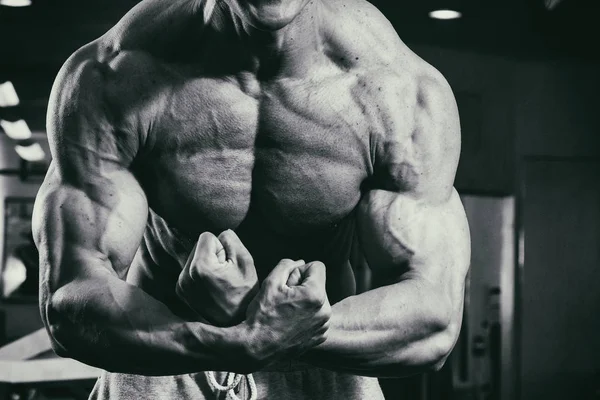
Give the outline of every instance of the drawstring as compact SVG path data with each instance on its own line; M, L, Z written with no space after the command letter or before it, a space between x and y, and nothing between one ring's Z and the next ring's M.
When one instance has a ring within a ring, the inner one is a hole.
M241 400L235 393L235 388L240 384L241 380L244 375L228 372L226 376L226 386L221 385L217 382L213 371L207 371L209 383L213 389L219 392L227 392L226 400ZM245 375L250 391L250 398L247 400L256 400L256 385L252 374L247 374L249 375Z

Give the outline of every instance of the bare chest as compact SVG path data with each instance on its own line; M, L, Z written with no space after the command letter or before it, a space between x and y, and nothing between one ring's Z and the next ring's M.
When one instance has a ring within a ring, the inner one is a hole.
M148 196L150 206L172 225L194 234L206 230L218 231L237 228L246 221L255 221L272 232L305 234L334 226L352 212L361 198L361 185L373 170L369 140L368 119L356 96L355 81L351 76L340 75L318 80L285 80L261 86L231 78L214 78L204 77L174 81L169 90L159 96L154 106L151 129L148 134L147 152L136 167L136 172Z

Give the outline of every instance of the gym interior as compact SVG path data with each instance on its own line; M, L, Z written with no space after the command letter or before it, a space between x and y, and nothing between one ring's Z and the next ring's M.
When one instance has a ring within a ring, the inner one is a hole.
M472 245L471 267L467 280L461 335L450 357L441 370L403 379L380 379L386 399L453 400L529 400L600 399L600 173L600 72L598 6L595 0L436 0L414 1L371 0L392 23L402 40L418 55L442 72L452 87L459 108L462 136L462 150L455 184L468 216ZM52 159L46 133L46 115L51 87L60 67L75 50L109 30L138 0L0 0L0 400L86 399L99 370L76 361L59 358L52 352L40 317L38 302L38 253L30 233L34 199Z

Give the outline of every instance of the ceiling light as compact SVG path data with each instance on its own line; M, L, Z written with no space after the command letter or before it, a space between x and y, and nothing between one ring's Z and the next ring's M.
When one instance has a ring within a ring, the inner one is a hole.
M562 1L563 0L545 0L545 5L548 10L552 10L556 8Z
M0 0L0 5L11 7L24 7L29 6L33 3L32 2L31 0Z
M0 126L9 137L15 140L25 140L31 138L32 134L27 124L24 120L19 120L15 122L11 122L2 120L0 120Z
M30 162L37 162L41 161L45 159L45 154L40 144L36 142L28 146L24 146L20 145L15 146L15 149L18 155L24 160Z
M19 99L14 87L12 83L10 81L0 84L0 107L8 107L17 106L19 103Z
M448 20L457 19L462 17L461 13L457 11L448 9L442 9L438 10L432 11L429 14L430 17L434 19L444 20Z

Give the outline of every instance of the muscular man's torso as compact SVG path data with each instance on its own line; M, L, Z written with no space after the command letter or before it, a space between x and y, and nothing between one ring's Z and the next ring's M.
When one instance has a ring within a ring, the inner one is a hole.
M401 163L385 155L399 153L390 151L384 132L395 122L388 117L393 114L412 115L410 109L419 101L413 77L388 77L385 68L362 68L358 57L338 38L311 59L300 73L261 74L246 69L231 52L223 50L230 42L216 30L206 29L187 49L199 49L198 56L181 56L176 49L169 55L147 48L124 49L110 61L113 93L121 93L120 119L136 126L142 143L131 168L145 192L151 209L144 238L128 274L128 280L174 308L179 306L174 291L177 278L199 234L207 230L217 234L226 229L234 229L254 258L260 281L264 279L279 260L285 258L323 261L327 267L327 288L331 304L355 293L354 275L349 260L352 245L357 245L355 211L365 190L397 183L385 181L386 175ZM390 101L390 94L402 96Z

